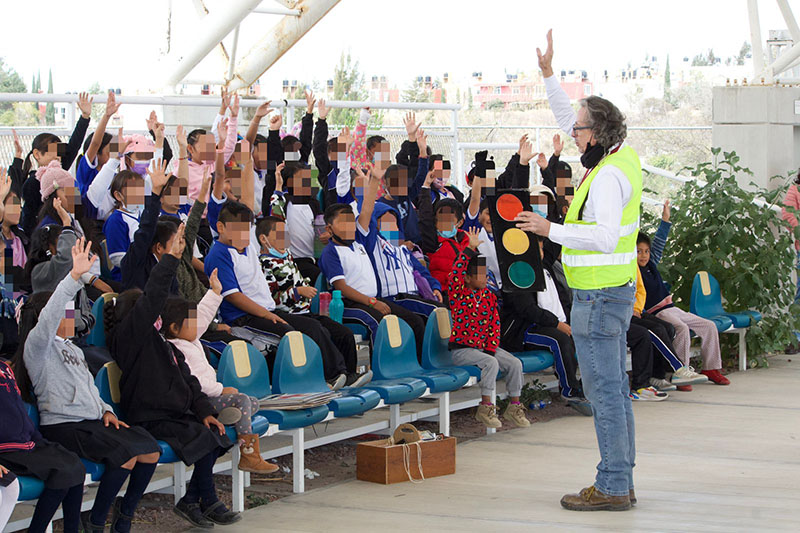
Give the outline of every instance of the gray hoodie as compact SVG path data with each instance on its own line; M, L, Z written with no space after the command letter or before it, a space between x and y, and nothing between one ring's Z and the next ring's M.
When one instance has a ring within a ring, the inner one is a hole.
M33 392L37 399L41 425L49 425L86 420L100 420L106 411L113 412L112 407L101 400L82 351L70 341L56 336L61 321L65 316L66 305L74 300L75 296L83 286L83 282L75 280L68 274L58 285L40 314L37 324L30 332L25 342L23 358L32 383Z

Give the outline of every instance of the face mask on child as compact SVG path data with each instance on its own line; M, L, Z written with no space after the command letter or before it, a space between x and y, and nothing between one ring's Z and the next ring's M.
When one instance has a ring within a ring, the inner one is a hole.
M446 231L437 231L438 235L444 238L454 238L457 233L457 229L454 225L450 230Z
M544 218L547 218L547 206L538 204L532 204L531 206L534 213L538 214Z
M391 243L395 244L400 242L400 234L399 230L381 230L380 233L382 237Z
M144 204L130 204L125 206L126 211L137 216L138 217L140 217L143 212L144 208Z
M142 176L147 176L147 171L150 165L150 160L145 161L135 161L133 166L131 170L136 173Z
M284 252L280 252L276 249L273 247L269 247L268 249L268 253L274 257L283 259L287 257L288 255L288 251L284 250Z

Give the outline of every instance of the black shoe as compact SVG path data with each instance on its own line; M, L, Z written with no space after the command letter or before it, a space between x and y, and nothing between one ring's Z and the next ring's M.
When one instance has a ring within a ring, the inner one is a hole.
M237 522L242 518L240 514L227 509L223 502L218 500L202 512L202 515L206 518L217 524L224 525L228 525Z
M205 514L201 511L199 503L186 503L183 498L173 507L173 511L178 515L197 527L207 529L212 529L215 524L203 515Z
M112 532L119 533L122 531L130 532L133 516L126 515L121 511L122 497L117 497L114 501L112 512L112 519L110 531ZM121 525L123 529L119 529Z
M374 375L371 370L362 374L352 373L347 375L347 378L345 383L345 387L362 387L369 383Z
M104 533L104 525L96 525L91 522L91 512L87 512L81 515L81 524L85 533Z

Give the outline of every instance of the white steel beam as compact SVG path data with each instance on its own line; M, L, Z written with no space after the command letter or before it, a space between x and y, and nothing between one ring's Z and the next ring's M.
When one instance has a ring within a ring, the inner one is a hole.
M299 16L301 13L301 11L297 9L290 9L279 6L261 6L253 10L253 13L264 14L280 15L293 16Z
M796 43L800 42L800 29L787 0L776 0L793 41Z
M254 9L260 4L261 0L229 0L224 10L210 13L201 19L193 30L193 34L198 36L197 39L180 47L173 47L173 52L163 58L160 66L162 74L163 85L168 90L173 91L175 86L216 46Z
M234 70L239 38L240 29L240 25L237 25L234 31L232 47L230 55L228 59L228 69L226 77L226 81L232 79Z
M753 59L754 73L754 81L764 74L765 66L764 66L763 43L761 37L761 30L757 0L748 0L748 11L750 26L751 42ZM767 83L772 83L771 73L767 73L766 78Z
M301 0L294 6L302 12L298 17L286 16L260 39L240 61L235 68L234 77L227 88L232 91L248 87L253 83L337 4L340 0Z

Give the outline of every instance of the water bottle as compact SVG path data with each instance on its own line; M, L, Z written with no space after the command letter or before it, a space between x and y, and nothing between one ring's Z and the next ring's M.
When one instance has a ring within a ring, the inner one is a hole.
M551 400L549 399L542 399L544 400L540 400L532 402L528 407L532 410L540 410L544 409L551 404Z
M319 315L324 316L329 316L329 307L331 300L331 292L321 292L319 295Z
M342 322L344 307L341 291L335 289L332 294L332 300L329 305L329 317L333 320L339 323L343 323Z

